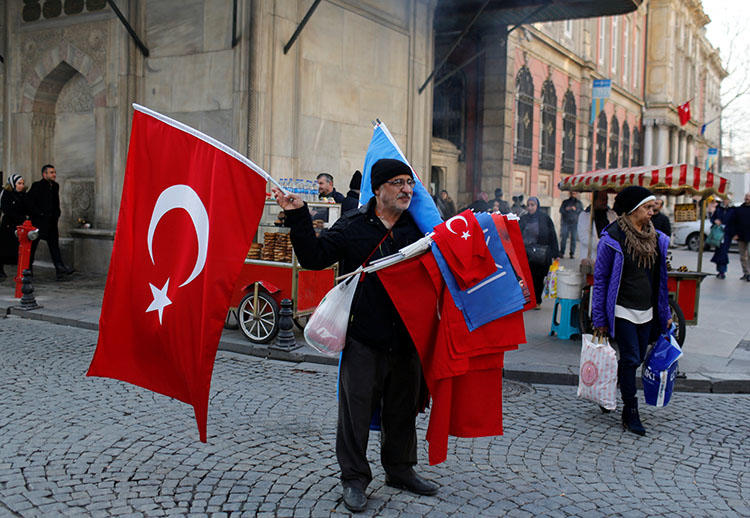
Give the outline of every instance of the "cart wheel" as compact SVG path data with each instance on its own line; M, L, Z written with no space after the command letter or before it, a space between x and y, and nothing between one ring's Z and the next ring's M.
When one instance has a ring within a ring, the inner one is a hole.
M593 327L590 313L591 303L591 286L587 285L581 290L581 301L579 309L579 325L582 334L589 334L593 333Z
M672 321L676 324L677 328L675 337L679 345L682 347L685 339L686 333L686 325L684 316L682 311L676 301L671 298L670 297L669 302L671 313Z
M699 250L700 236L698 232L695 232L690 234L686 240L686 243L688 250L696 252Z
M238 325L237 310L236 308L229 308L225 319L224 328L234 330L238 329Z
M276 335L278 331L279 313L279 307L275 300L269 295L259 291L258 298L257 316L255 316L254 297L253 293L247 294L241 301L237 310L239 326L242 332L250 342L261 344L270 342Z

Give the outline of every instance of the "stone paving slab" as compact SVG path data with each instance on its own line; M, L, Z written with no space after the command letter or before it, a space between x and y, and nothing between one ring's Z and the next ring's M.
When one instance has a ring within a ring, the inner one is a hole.
M349 516L341 501L334 447L336 415L335 367L313 363L297 364L220 351L214 368L208 422L208 443L200 443L191 408L182 403L116 380L84 377L97 339L94 331L11 317L0 320L0 438L0 516L305 516ZM420 472L442 485L436 497L419 497L385 486L378 459L377 432L372 433L368 454L375 478L368 488L369 506L361 516L425 517L456 516L499 517L661 516L750 516L750 396L678 393L666 408L641 407L647 436L639 437L621 430L618 413L601 414L596 404L576 399L574 387L504 382L504 435L499 437L449 440L448 461L436 466L426 466L426 415L418 419Z
M733 275L739 277L740 270L736 254L731 255L729 269L729 278L724 281L711 277L704 279L701 291L699 326L688 327L685 354L680 363L680 371L686 375L676 381L676 390L694 392L727 392L750 393L750 350L749 341L741 338L750 335L750 320L743 316L750 313L750 283L734 280ZM532 383L577 384L580 349L580 339L564 340L549 335L549 326L552 316L552 302L545 300L540 311L529 311L524 314L528 343L505 355L505 376L509 379ZM97 329L105 278L77 274L64 282L56 282L51 271L39 270L35 280L37 301L44 306L41 310L25 311L10 307L17 304L17 300L12 298L12 285L7 281L0 284L0 307L14 315L88 329ZM336 365L339 359L320 354L308 346L299 332L295 329L300 348L291 352L280 351L249 343L238 330L224 330L219 349L266 358L298 362L318 362L330 365ZM694 267L698 254L684 250L673 249L673 264ZM710 254L704 257L704 270L710 270L713 264L708 261ZM564 258L563 263L570 267L575 267L576 261Z

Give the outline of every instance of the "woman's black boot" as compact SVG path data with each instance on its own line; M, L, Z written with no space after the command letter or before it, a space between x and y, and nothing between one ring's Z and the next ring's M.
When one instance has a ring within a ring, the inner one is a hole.
M634 404L627 404L623 407L622 418L623 427L629 431L638 435L643 436L647 433L641 422L638 411L637 403Z

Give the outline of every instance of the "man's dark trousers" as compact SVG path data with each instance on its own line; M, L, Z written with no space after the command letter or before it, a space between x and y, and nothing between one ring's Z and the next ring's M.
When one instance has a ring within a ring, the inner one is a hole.
M561 222L561 247L560 251L561 255L564 255L566 246L567 237L570 235L571 242L570 247L570 254L572 257L575 253L577 238L577 223L569 223Z
M64 265L59 246L59 233L57 223L57 221L47 221L44 225L39 225L40 230L39 235L39 239L32 241L30 256L30 264L33 268L35 253L37 248L41 240L45 240L49 246L50 255L56 270L59 271L64 269Z
M408 341L389 350L368 346L348 337L341 361L339 385L339 413L337 431L336 452L341 471L342 485L353 486L364 490L373 478L366 455L369 431L373 410L382 404L381 413L381 462L387 474L396 477L407 475L417 462L416 418L421 381L421 366L418 354L412 343Z

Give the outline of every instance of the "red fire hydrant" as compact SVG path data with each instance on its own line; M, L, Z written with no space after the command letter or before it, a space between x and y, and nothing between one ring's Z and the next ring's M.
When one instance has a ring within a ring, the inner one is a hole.
M32 242L38 238L38 229L32 225L31 220L26 220L23 224L16 227L16 235L19 241L18 263L17 274L15 278L16 283L15 298L22 298L22 285L23 271L29 268L31 246Z

